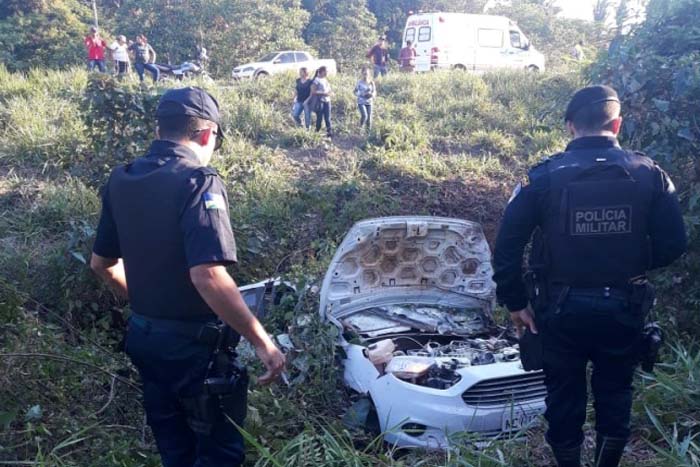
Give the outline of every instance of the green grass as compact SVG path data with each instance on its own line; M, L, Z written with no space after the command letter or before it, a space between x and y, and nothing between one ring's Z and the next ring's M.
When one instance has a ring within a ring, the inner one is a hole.
M393 74L379 82L374 127L368 135L360 130L351 76L332 77L335 139L294 127L291 115L293 77L280 75L260 82L194 83L207 87L220 101L229 141L214 161L229 191L232 224L237 237L240 263L232 272L240 284L281 273L300 285L318 285L336 246L353 223L367 217L402 214L445 215L481 222L490 240L494 238L500 215L514 185L523 179L527 166L551 153L562 150L567 140L561 120L564 104L581 82L579 76L513 73L474 76L456 71L412 76ZM70 361L34 356L0 358L0 464L56 466L158 466L153 441L144 427L138 390L103 371L134 381L138 378L124 356L108 350L118 341L124 306L96 280L86 266L99 210L99 190L112 167L144 152L154 132L152 114L162 89L89 77L82 71L11 74L0 66L0 321L0 353L47 354L65 357ZM303 351L290 357L293 386L251 387L251 412L246 428L250 437L248 465L541 466L548 457L540 429L528 434L524 441L497 443L482 451L465 439L451 453L397 452L366 433L348 432L339 422L352 397L341 383L334 340L336 331L317 319L317 296L310 292L300 304L288 303L269 316L266 325L272 333L288 332ZM672 465L672 461L697 462L696 436L698 415L696 347L679 344L655 378L637 378L641 391L635 403L635 444L644 455L627 465ZM43 411L39 418L26 417L30 408L39 405Z

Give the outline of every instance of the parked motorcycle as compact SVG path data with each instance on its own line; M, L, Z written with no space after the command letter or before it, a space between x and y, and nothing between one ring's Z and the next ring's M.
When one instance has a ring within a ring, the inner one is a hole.
M186 61L179 65L157 64L159 63L154 64L160 71L161 79L172 79L181 80L187 77L201 76L209 79L209 75L199 62L192 62Z

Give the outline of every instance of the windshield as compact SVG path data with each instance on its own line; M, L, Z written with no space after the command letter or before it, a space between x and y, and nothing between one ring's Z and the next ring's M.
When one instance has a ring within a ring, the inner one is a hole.
M275 52L276 53L271 53L267 54L258 60L260 62L269 62L273 60L279 53Z
M413 329L424 332L444 334L470 335L479 334L489 329L492 323L489 313L478 307L459 307L435 305L409 304L396 305L382 306L369 308L354 314L343 320L343 324L350 330L373 336L389 333L403 332Z

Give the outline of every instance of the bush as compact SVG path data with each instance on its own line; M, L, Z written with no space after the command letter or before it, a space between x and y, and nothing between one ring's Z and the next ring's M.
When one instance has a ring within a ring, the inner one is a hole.
M668 2L656 0L650 2L648 19L628 36L621 38L611 46L608 60L595 70L595 79L611 83L618 91L622 100L624 117L623 136L627 143L656 159L671 175L677 187L683 206L689 238L689 251L674 267L662 272L657 281L668 294L665 298L667 304L682 312L678 315L678 330L694 337L700 329L700 320L695 313L685 313L684 310L695 309L700 305L700 252L698 248L700 237L700 164L696 156L700 148L700 130L697 125L695 114L700 105L700 53L698 47L700 9L696 0L676 0ZM685 293L678 293L680 287Z

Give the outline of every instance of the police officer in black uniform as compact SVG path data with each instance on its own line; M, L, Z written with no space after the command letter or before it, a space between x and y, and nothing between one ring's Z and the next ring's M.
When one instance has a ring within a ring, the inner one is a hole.
M591 384L594 400L597 440L595 465L599 467L617 466L629 436L633 375L643 337L644 316L648 309L650 286L644 279L647 271L668 265L686 250L686 237L682 216L673 183L656 163L644 155L620 149L617 139L621 124L618 94L608 86L592 86L580 90L573 97L566 111L566 125L574 138L564 152L549 158L529 171L529 184L516 189L505 211L494 251L494 266L498 300L508 308L518 332L540 333L547 394L545 417L549 424L546 438L560 467L579 466L587 400L586 366L590 360L593 365ZM524 250L534 232L529 264L534 282L530 295L523 278L522 263ZM534 302L535 318L527 302Z
M241 422L245 414L246 375L234 359L227 360L221 350L235 348L239 333L252 344L268 371L259 379L263 383L273 381L283 370L285 359L247 307L225 267L236 262L236 248L229 218L227 193L216 171L207 167L214 151L221 146L223 135L219 122L219 109L216 100L200 88L191 87L166 91L157 108L157 137L146 155L113 170L104 193L102 211L91 261L92 269L125 298L129 298L132 311L126 341L126 351L142 377L144 407L165 467L239 466L245 457L242 437L225 415ZM217 356L216 367L222 362L238 371L212 380L213 354ZM232 397L236 413L227 413ZM231 328L219 325L218 317Z

